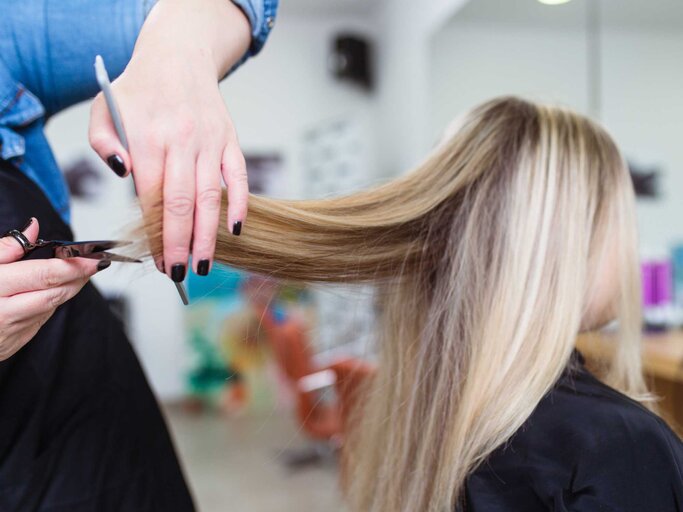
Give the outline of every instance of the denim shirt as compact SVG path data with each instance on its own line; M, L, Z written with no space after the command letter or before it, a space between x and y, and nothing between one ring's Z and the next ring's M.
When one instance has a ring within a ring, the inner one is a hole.
M67 186L44 134L45 121L52 115L74 104L94 96L98 91L93 66L95 55L102 54L112 79L122 73L130 58L143 21L157 0L16 0L3 2L0 8L0 158L10 162L28 176L41 188L61 217L69 223L69 202ZM274 24L279 0L232 0L248 18L252 28L252 44L240 63L261 50Z

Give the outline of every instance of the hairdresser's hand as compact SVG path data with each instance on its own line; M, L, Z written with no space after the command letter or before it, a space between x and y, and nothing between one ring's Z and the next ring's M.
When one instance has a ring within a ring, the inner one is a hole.
M153 207L163 200L163 254L155 255L157 267L176 281L183 281L190 248L196 272L205 276L213 258L220 213L221 173L227 185L229 198L227 221L230 230L237 236L246 215L248 191L245 161L239 146L236 133L218 88L218 82L247 50L251 39L249 22L240 9L228 0L160 0L151 12L142 29L131 60L124 72L113 84L130 146L129 156L119 142L101 94L95 100L92 107L89 136L92 147L122 177L132 170L144 215L149 216Z
M26 344L52 315L57 307L76 295L92 275L98 271L98 261L80 258L66 259L50 259L19 261L24 255L23 250L17 241L11 237L0 238L0 361L8 359ZM38 238L39 224L33 219L32 223L22 231L32 243Z

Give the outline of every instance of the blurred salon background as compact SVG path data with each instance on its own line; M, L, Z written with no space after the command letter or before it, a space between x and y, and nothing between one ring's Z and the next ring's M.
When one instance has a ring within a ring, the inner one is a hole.
M683 2L675 0L283 0L272 36L262 53L222 83L221 89L238 131L253 192L287 198L324 197L366 187L400 175L425 156L452 119L473 105L497 95L512 94L566 105L601 121L617 140L629 162L637 189L646 321L645 366L671 418L683 424L683 122ZM171 282L148 265L144 268L117 267L94 278L124 321L149 378L165 409L184 468L201 511L343 511L338 489L336 451L343 439L343 421L354 386L372 371L374 304L372 289L317 286L298 287L217 267L208 278L188 277L191 306L183 307ZM137 217L132 180L120 180L95 157L87 143L88 105L80 105L55 117L48 126L48 136L67 175L73 196L73 225L78 239L120 236ZM608 347L584 344L589 357L597 361Z

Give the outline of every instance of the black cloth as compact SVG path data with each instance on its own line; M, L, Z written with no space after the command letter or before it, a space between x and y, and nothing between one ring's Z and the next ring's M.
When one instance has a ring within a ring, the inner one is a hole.
M599 381L585 368L582 356L576 351L570 363L555 387L540 403L524 425L507 444L498 449L467 479L464 512L548 511L561 512L683 512L683 443L664 421L637 403Z
M194 507L161 412L121 325L95 287L88 283L77 296L60 307L32 340L11 358L0 363L0 512L29 512L192 511ZM11 228L21 228L31 215L40 219L40 237L48 239L72 239L71 231L60 219L40 190L27 177L0 160L0 234Z

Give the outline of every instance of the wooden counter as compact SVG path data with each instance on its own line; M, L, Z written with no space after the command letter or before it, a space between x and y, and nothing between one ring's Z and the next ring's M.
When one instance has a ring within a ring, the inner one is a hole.
M683 383L683 331L678 330L655 334L646 334L643 339L643 349L642 354L644 371L648 375L676 382ZM608 339L588 334L579 337L577 347L587 359L600 361L613 350L612 342Z
M653 392L662 398L660 405L662 415L681 435L683 423L683 330L674 330L669 332L648 334L644 335L642 354L644 371ZM599 365L614 348L613 341L608 338L584 333L577 341L577 347L585 357L589 367L593 364Z

